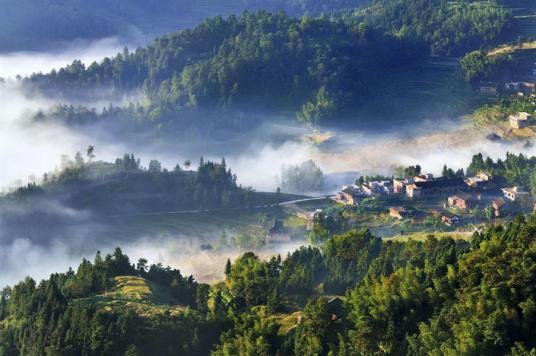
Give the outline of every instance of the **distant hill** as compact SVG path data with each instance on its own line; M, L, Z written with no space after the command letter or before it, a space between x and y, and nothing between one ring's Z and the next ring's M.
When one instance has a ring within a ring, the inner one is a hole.
M82 163L70 162L61 171L46 174L40 184L30 184L0 198L0 224L3 236L24 236L42 243L59 236L76 235L86 227L98 232L97 224L103 229L100 233L92 232L91 237L100 237L104 240L130 238L141 229L158 229L162 227L150 217L175 217L172 227L164 226L176 232L198 236L209 236L214 230L216 222L210 220L210 214L235 214L235 226L242 226L240 216L248 213L250 207L255 211L269 208L280 202L296 199L296 195L257 192L237 184L235 175L223 163L201 162L198 170L189 170L178 167L170 171L160 168L158 161L151 161L148 168L142 168L133 156L127 155L113 163L100 162ZM218 233L229 224L220 221ZM184 227L184 221L190 221L189 230ZM248 220L244 226L253 223Z
M194 26L208 16L238 14L245 10L255 10L264 9L272 11L285 10L292 14L315 13L356 6L365 0L332 0L328 1L306 0L159 0L152 1L135 0L86 0L0 0L0 52L20 50L49 50L55 46L77 39L99 39L104 37L117 36L131 40L149 39L161 34Z

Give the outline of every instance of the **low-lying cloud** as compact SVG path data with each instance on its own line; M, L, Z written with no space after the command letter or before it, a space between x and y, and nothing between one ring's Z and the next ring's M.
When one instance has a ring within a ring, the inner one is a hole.
M23 77L34 73L41 72L45 73L49 72L53 69L58 69L68 64L72 63L74 59L78 59L87 65L95 61L99 62L105 57L114 56L124 48L125 44L114 38L107 38L90 42L86 41L75 42L69 46L57 51L51 52L18 52L0 53L0 77L5 78L14 78L18 75Z

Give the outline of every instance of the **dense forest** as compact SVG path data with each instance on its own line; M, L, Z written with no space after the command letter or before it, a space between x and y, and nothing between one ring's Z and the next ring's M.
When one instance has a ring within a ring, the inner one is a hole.
M357 19L374 28L380 29L401 37L415 38L426 42L432 54L437 55L457 56L464 54L468 51L495 44L501 39L508 35L512 28L512 16L511 12L494 1L474 1L470 0L456 1L430 0L375 0L369 5L357 11Z
M286 10L289 14L298 15L307 13L316 14L355 7L362 4L364 0L332 0L326 1L310 0L159 0L150 2L139 0L116 0L112 1L96 0L38 0L1 0L2 10L0 17L0 52L19 50L36 50L47 49L65 42L82 39L90 40L108 37L120 37L128 39L135 39L140 36L155 36L196 25L207 17L219 15L238 14L246 10L254 10L265 9L271 11Z
M219 17L209 19L193 29L179 32L158 39L146 48L140 48L133 52L126 50L114 57L86 66L78 60L66 67L48 74L35 74L25 80L26 85L48 93L55 92L68 95L86 90L113 88L118 91L129 91L143 88L150 105L140 107L141 114L153 119L166 119L177 120L177 112L198 109L210 111L238 110L242 112L262 111L277 112L287 110L296 111L302 121L315 122L325 118L333 118L360 103L375 92L375 82L387 80L387 74L418 65L426 58L426 52L418 42L402 39L362 26L355 26L338 19L320 18L293 18L281 13L258 12L225 18Z
M471 242L429 237L424 241L382 241L366 231L352 231L333 237L321 248L303 247L283 258L279 256L265 261L250 252L225 265L225 280L211 285L201 284L174 269L148 263L142 258L135 265L117 248L113 254L102 257L99 252L93 262L84 260L77 270L51 275L49 279L38 283L30 278L3 290L0 299L0 349L5 355L34 354L90 355L105 354L143 355L156 353L164 355L179 353L225 355L247 354L264 355L366 355L382 353L393 355L457 354L524 355L535 351L535 324L534 307L536 296L533 285L536 217L532 216L526 220L520 216L506 226L490 226L480 233L475 233Z
M508 28L509 12L491 3L462 3L455 7L436 1L416 4L410 1L378 3L357 12L347 11L339 15L295 18L282 13L271 14L263 11L235 16L210 18L194 28L159 38L147 47L131 52L126 49L116 56L87 66L77 60L67 67L45 74L35 74L24 80L27 88L34 88L51 95L55 93L65 98L82 93L94 93L97 89L119 93L143 90L147 102L114 111L114 116L137 117L139 122L148 118L164 126L203 119L198 117L211 113L234 113L236 118L245 113L294 113L299 120L310 123L317 123L322 120L348 117L353 110L373 96L381 95L380 85L398 73L417 68L426 61L428 54L458 54L495 42ZM382 14L375 14L374 9L382 9ZM112 116L109 111L101 115Z

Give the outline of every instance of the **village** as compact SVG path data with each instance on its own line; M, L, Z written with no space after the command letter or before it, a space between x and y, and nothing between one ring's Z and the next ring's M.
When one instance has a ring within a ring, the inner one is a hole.
M535 209L533 196L522 187L506 185L501 177L494 177L486 172L479 172L476 176L468 177L457 176L453 177L441 177L435 178L431 173L421 174L407 178L393 178L389 180L378 180L367 181L362 184L344 185L334 198L337 203L345 206L358 207L367 200L373 199L392 217L399 220L408 219L417 225L430 217L434 217L447 227L454 228L469 224L475 225L495 219L506 218L516 214L528 213Z
M358 228L366 228L378 236L387 238L417 233L448 232L457 232L469 234L487 224L507 221L516 215L530 213L536 210L535 199L523 186L510 186L504 178L482 171L473 176L465 176L459 172L452 172L447 176L435 177L430 173L420 173L421 168L417 165L413 175L380 179L376 178L360 177L354 184L342 186L337 193L322 200L311 201L307 207L294 204L285 206L286 213L296 221L301 220L303 225L298 233L289 226L292 219L276 218L266 232L265 243L286 243L304 236L310 238L323 229L337 228L337 224L343 224L345 229Z

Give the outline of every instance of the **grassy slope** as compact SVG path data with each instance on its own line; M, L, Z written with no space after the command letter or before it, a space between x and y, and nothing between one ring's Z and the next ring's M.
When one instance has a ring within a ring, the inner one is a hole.
M152 318L162 316L171 316L178 315L185 311L185 307L177 305L177 301L173 297L166 289L141 277L129 276L119 276L115 278L115 286L112 290L93 297L81 299L78 302L95 304L97 307L109 312L121 312L127 309L134 311L139 316L147 318Z

